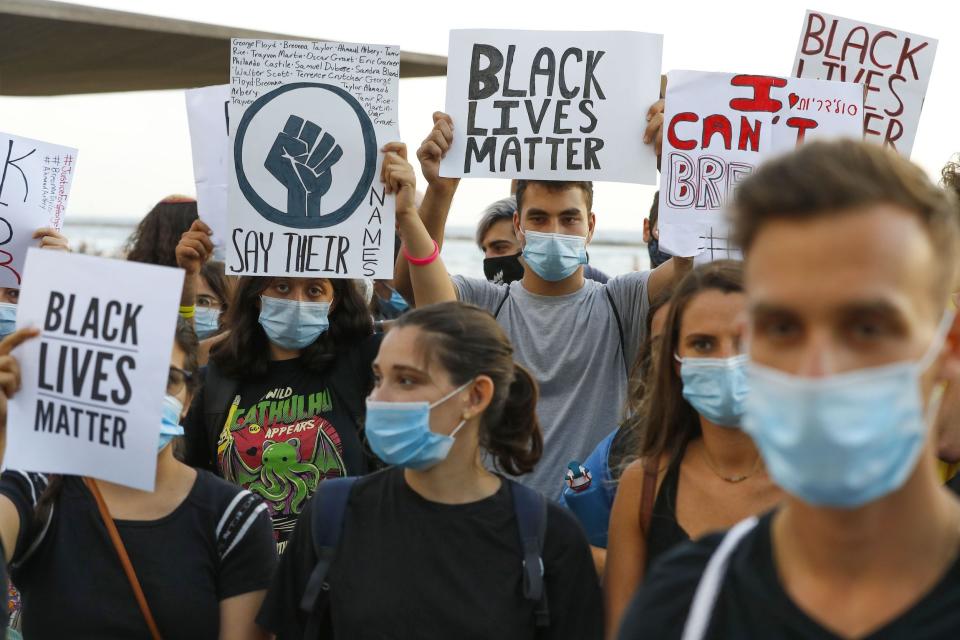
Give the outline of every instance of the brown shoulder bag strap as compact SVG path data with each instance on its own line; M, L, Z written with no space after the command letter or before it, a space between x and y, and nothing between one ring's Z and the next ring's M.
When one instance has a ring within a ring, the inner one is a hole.
M138 605L150 631L153 640L161 640L161 636L139 581L118 531L95 481L91 478L86 477L82 480L92 494L97 504L98 510L122 565L124 571L136 598Z
M640 523L644 535L648 535L656 495L658 471L654 463L647 461L644 465L644 473L642 482L642 486L640 516Z

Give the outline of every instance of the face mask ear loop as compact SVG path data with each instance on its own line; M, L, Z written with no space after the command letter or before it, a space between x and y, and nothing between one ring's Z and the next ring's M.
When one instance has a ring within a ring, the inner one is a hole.
M471 384L472 384L473 380L472 379L458 388L453 390L445 396L433 403L429 405L429 408L432 409L442 404L454 396L458 393L462 391Z
M924 372L930 367L939 355L941 355L942 348L945 343L948 336L956 315L956 310L949 309L946 310L933 338L932 342L923 356L917 363L919 371Z
M465 424L466 426L467 420L463 419L458 425L448 436L452 438L456 436L458 432L462 429Z

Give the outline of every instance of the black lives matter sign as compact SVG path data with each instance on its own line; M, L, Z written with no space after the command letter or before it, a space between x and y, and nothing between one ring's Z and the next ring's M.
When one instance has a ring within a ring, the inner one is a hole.
M817 12L807 11L793 69L793 77L857 83L865 88L863 117L865 139L894 148L903 155L909 157L914 143L924 99L932 70L937 44L932 38Z
M642 141L646 110L659 97L661 36L626 32L556 32L493 30L451 31L448 63L447 110L454 122L454 143L440 166L443 176L607 180L653 184L655 180L655 156Z
M9 402L7 463L12 469L89 476L146 490L153 489L162 405L169 371L183 272L178 269L30 248L27 256L17 318L18 327L40 328L40 336L23 344L15 353L21 364L22 390Z

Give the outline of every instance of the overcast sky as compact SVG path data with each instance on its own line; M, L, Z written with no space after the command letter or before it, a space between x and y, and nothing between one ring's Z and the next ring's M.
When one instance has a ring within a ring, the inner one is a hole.
M721 2L698 1L650 3L499 0L467 1L347 2L276 0L265 2L209 0L102 0L83 3L113 9L325 39L399 45L406 50L445 55L450 28L507 28L647 31L664 34L663 70L681 69L790 75L805 10L809 8L940 39L936 59L912 158L933 175L960 147L960 46L956 39L960 8L957 2L918 0L909 3L838 0L812 5L794 0ZM0 130L79 148L80 152L68 215L140 217L161 197L171 193L195 193L183 91L166 91L37 98L0 97ZM400 84L400 128L405 141L414 148L431 128L431 112L444 108L445 80L437 78L403 80ZM639 229L654 188L606 183L596 188L595 208L601 228ZM452 214L452 224L472 225L485 204L507 194L508 183L496 180L471 180L462 186Z

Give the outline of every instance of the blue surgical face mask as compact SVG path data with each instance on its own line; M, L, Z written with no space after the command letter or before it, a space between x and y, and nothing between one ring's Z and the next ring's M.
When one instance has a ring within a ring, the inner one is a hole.
M745 369L748 359L745 355L728 358L683 358L675 357L681 364L681 377L683 384L683 396L697 412L711 422L724 427L739 427L743 413L748 389Z
M16 323L17 305L10 303L0 303L0 339L14 332L16 328Z
M543 233L532 231L521 232L525 238L525 244L522 253L525 263L538 275L545 280L553 282L561 281L570 276L582 265L587 264L586 243L586 237L549 233Z
M282 348L294 350L303 349L317 340L329 327L328 315L330 307L329 302L310 302L275 298L261 295L261 308L259 321L270 341Z
M195 330L200 341L215 334L219 328L219 324L220 310L208 307L198 307L195 312L194 321Z
M947 314L926 354L918 361L908 361L819 378L803 378L751 363L746 366L749 389L742 429L752 437L761 453L771 478L787 492L812 505L842 508L856 508L886 496L902 487L916 466L928 429L921 388L921 376L938 355L954 315L952 311ZM928 416L936 415L936 403L932 401Z
M391 295L389 299L379 299L380 304L398 313L402 313L408 310L409 306L405 299L395 290L391 289Z
M467 421L463 419L449 435L438 434L430 430L429 417L431 409L445 402L470 385L469 381L432 404L425 402L383 402L367 400L366 405L367 410L365 428L368 441L374 454L387 464L419 470L428 469L445 459L455 441L454 437Z
M158 446L158 453L164 449L173 439L184 434L184 428L179 424L183 409L183 403L177 398L168 394L164 398L161 417L161 425Z

